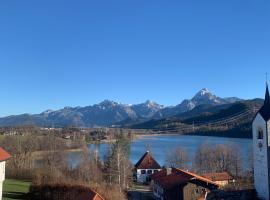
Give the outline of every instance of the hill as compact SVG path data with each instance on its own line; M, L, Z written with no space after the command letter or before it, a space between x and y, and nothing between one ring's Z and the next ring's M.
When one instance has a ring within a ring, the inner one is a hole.
M151 129L155 130L160 133L161 132L167 133L170 132L176 132L182 134L209 135L218 136L236 137L240 137L251 138L251 124L252 120L255 115L257 110L262 106L264 100L258 99L249 100L233 103L235 104L229 104L214 106L209 106L205 105L197 107L190 111L176 115L173 117L156 120L151 120L147 122L142 123L131 126L131 128L141 129Z

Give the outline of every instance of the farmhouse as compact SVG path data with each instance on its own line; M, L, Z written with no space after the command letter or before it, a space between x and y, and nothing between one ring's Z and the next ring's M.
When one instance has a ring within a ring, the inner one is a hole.
M5 166L6 160L10 158L11 156L10 154L6 152L3 148L0 147L0 200L2 200L2 191L3 183L5 179Z
M137 182L141 183L145 183L150 181L150 176L155 173L161 170L161 167L153 157L149 151L147 151L135 165L135 174Z
M234 181L233 177L226 172L221 172L223 173L211 173L203 174L202 176L218 184L223 187Z
M151 176L153 187L153 193L156 200L192 200L205 199L208 193L213 190L215 190L220 187L218 184L208 179L193 173L179 169L173 168L168 168L160 171L156 173Z

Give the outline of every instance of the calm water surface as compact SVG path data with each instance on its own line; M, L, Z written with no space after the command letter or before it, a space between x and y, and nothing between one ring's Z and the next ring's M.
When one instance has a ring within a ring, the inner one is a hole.
M203 144L211 146L221 144L233 144L238 146L240 151L240 155L241 155L244 162L247 162L249 158L251 149L252 141L251 139L227 138L218 137L200 136L194 136L172 135L159 135L157 136L146 136L139 139L134 140L131 145L131 152L130 159L133 164L135 164L145 152L148 149L150 149L155 158L161 165L165 165L165 158L168 153L178 147L180 147L186 150L190 159L192 159L195 153L199 146ZM98 151L101 159L103 159L107 152L109 148L109 144L90 144L87 148ZM72 161L74 162L74 157L78 157L75 155L73 155Z

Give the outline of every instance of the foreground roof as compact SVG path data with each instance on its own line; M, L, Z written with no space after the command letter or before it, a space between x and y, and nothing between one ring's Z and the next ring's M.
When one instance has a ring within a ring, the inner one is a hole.
M0 162L3 161L4 161L10 158L12 156L2 148L0 146Z
M135 165L135 168L140 169L161 169L161 167L157 162L152 156L150 152L148 150Z
M48 196L47 197L47 199L53 199L54 196L58 195L62 199L83 200L106 200L102 196L95 191L88 187L81 185L76 185L68 184L61 183L55 184L47 183L49 184L33 185L32 190L30 193L30 199L38 199L38 197Z
M191 175L187 174L181 174L176 172L178 171L174 168L171 169L171 174L168 175L167 173L167 169L164 169L159 172L154 173L151 177L151 179L158 183L162 188L169 189L175 186L183 184L189 181L192 177Z
M210 180L215 181L226 181L231 180L234 178L231 176L226 172L221 172L223 173L211 173L203 174L202 176Z
M98 194L98 193L91 190L88 192L84 192L79 195L78 195L76 199L79 200L105 200L102 196Z
M164 169L158 172L157 172L151 176L152 180L153 180L158 183L161 187L165 189L169 189L179 185L181 185L193 180L199 180L208 184L210 184L218 187L220 186L216 183L206 178L201 176L194 173L179 169L173 168L172 168L170 173L168 175L167 173L167 169Z
M206 178L197 174L195 174L195 173L180 169L177 169L178 172L182 172L184 175L185 173L190 175L194 178L191 179L196 179L204 182L210 184L215 185L219 187L220 185L214 182L213 181Z

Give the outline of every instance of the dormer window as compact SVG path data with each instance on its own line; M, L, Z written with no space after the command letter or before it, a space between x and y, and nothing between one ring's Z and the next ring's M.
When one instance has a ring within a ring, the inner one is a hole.
M263 131L260 127L257 132L257 139L263 139Z

